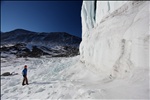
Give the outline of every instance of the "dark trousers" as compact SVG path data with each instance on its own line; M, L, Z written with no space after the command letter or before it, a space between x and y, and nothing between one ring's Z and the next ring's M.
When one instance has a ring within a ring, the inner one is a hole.
M23 85L27 84L28 86L28 80L26 75L23 75L23 80L22 85Z

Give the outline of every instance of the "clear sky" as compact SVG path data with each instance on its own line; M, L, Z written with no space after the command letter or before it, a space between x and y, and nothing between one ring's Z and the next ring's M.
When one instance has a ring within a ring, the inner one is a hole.
M65 32L81 37L81 11L82 1L2 1L1 4L1 31L4 32L10 31L16 29L24 29L37 32Z

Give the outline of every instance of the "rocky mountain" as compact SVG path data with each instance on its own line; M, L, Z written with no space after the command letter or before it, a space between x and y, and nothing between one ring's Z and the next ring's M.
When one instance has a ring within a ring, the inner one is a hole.
M47 46L52 46L61 45L61 46L64 45L79 46L80 42L81 42L81 38L71 35L65 32L56 32L46 33L42 33L32 32L27 30L21 29L17 29L9 32L6 32L1 34L1 38L2 44L18 43L26 43Z
M74 56L78 54L79 54L79 45L81 41L81 38L74 36L64 32L60 32L42 33L32 32L27 30L21 29L17 29L12 31L3 33L1 31L1 47L0 49L2 54L12 54L17 56L18 57L39 57L45 55L53 57L63 57ZM4 55L1 56L4 57Z

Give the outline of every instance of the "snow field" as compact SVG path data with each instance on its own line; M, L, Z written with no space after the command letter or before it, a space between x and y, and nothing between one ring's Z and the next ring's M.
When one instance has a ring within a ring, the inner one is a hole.
M16 100L33 100L50 99L48 100L57 99L90 99L88 100L95 99L120 99L129 99L133 98L135 99L144 98L148 95L142 91L148 92L150 90L145 91L148 85L145 81L147 79L146 77L142 78L146 71L141 69L141 70L135 72L138 74L134 74L129 80L128 78L123 80L122 79L118 79L114 80L115 79L107 78L101 79L96 73L92 72L85 67L84 63L80 62L79 60L80 56L75 56L77 57L67 58L22 58L12 59L11 58L9 62L4 62L2 63L1 72L2 73L7 71L10 72L14 71L15 73L19 73L19 75L9 76L2 76L1 79L1 99L3 100L7 99ZM21 73L22 69L25 64L29 65L28 66L28 75L29 85L22 86L21 84L23 79ZM142 87L141 84L145 84L145 88ZM140 78L138 75L139 73L141 76ZM1 60L4 61L4 58Z
M132 99L149 100L149 81L150 77L149 70L150 72L149 63L149 8L149 1L133 1L125 3L121 1L119 5L115 4L116 3L108 4L107 9L103 8L98 10L108 10L108 7L112 13L107 15L107 11L104 12L104 16L99 17L100 19L93 20L92 18L99 18L94 15L93 6L92 7L93 2L88 1L84 1L82 10L81 14L82 18L82 41L80 47L80 56L68 58L19 58L17 59L12 57L10 58L5 58L1 59L1 73L9 71L19 73L19 75L5 77L1 76L1 96L2 100L9 99L45 99L61 99L80 99L89 100L98 99L109 100L107 99L116 100L126 100ZM28 70L28 75L29 85L21 86L22 78L21 72L25 64L29 65ZM118 9L110 8L114 6L112 5L117 5Z
M79 59L79 57L75 57L73 58L17 58L9 59L9 62L6 61L6 62L1 63L1 73L8 72L14 72L19 74L20 75L8 76L1 76L1 97L3 100L6 99L45 99L52 98L56 99L58 97L63 96L64 98L67 98L67 94L66 93L66 97L64 97L62 93L67 89L70 88L72 88L71 84L69 81L65 81L59 76L61 76L59 73L68 68L72 65L76 63ZM23 77L22 77L21 73L25 64L29 65L28 66L28 75L29 85L23 86L22 85L22 81ZM8 58L2 58L2 61L8 60Z

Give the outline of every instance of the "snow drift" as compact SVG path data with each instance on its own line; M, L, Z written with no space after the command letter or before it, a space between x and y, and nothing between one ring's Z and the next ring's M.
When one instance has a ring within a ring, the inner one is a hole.
M130 1L126 2L120 1L121 2L111 1L83 1L82 9L81 13L82 19L82 41L80 45L80 56L75 57L63 58L47 58L43 57L39 58L16 58L9 55L5 55L8 57L1 59L1 72L17 72L19 75L9 76L2 76L1 78L2 82L1 83L2 89L1 98L5 100L6 99L59 99L89 99L87 100L96 99L115 99L113 100L134 99L149 100L149 45L149 12L150 7L148 1ZM21 73L22 67L26 64L28 64L28 73L29 85L25 86L21 86L22 78Z
M147 1L127 1L129 2L121 1L122 2L114 1L90 1L92 2L87 1L83 1L82 9L81 13L82 21L82 41L80 45L80 52L81 56L80 60L84 63L86 67L98 75L103 76L102 78L108 77L113 78L123 78L128 77L133 75L134 68L147 69L149 68L149 12L149 2Z

